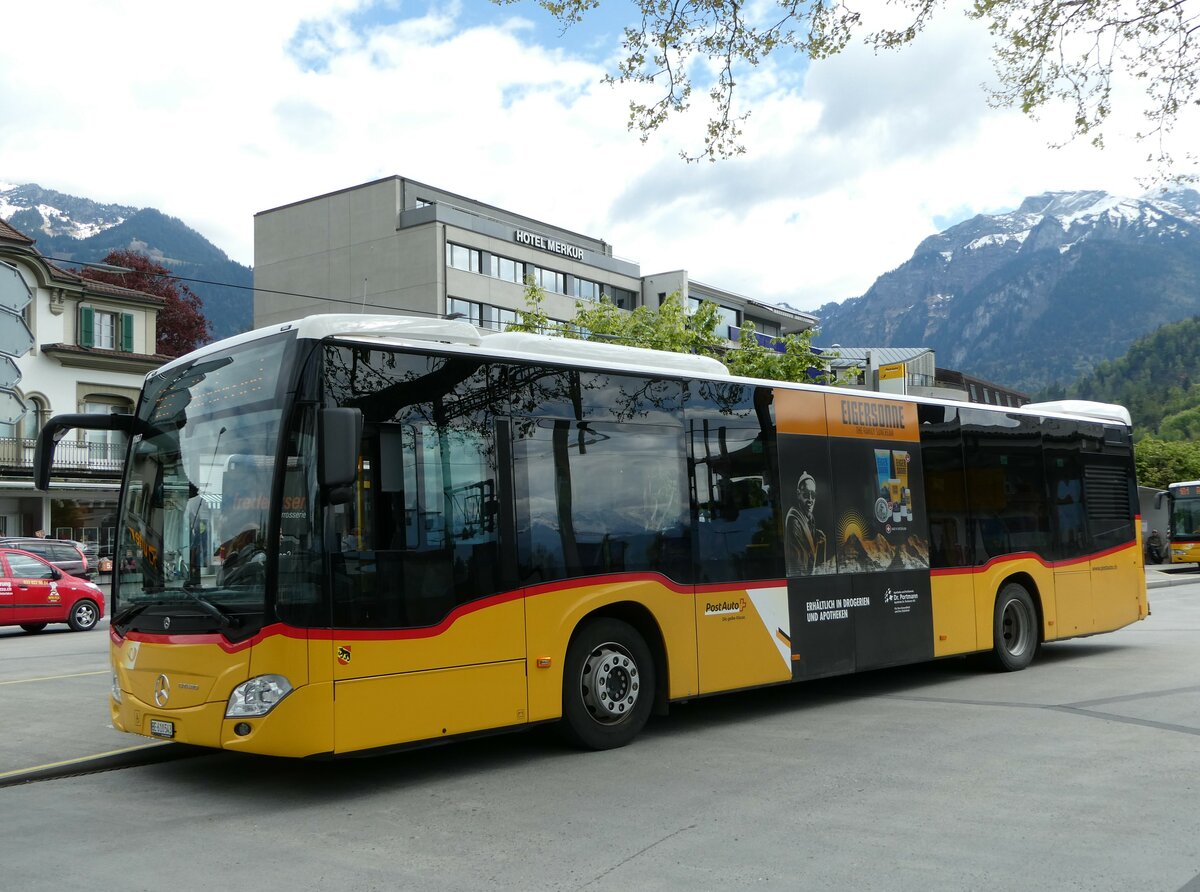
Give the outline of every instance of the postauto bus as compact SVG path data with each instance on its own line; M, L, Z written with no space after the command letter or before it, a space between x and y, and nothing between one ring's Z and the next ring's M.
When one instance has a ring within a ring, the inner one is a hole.
M1168 530L1170 563L1187 563L1200 562L1200 481L1187 481L1169 484L1168 490L1156 496L1156 507L1161 507L1164 495L1169 505L1169 525Z
M1090 403L1046 404L1007 409L734 377L715 359L513 332L484 333L462 320L323 315L237 336L175 360L148 376L133 415L57 415L40 434L36 461L39 486L47 487L55 443L72 428L107 428L128 434L112 592L111 705L113 726L130 733L231 750L299 757L371 752L554 721L583 747L606 748L630 742L655 710L705 695L984 651L1005 671L1027 667L1043 642L1118 629L1149 613L1138 530L1129 415L1120 407Z

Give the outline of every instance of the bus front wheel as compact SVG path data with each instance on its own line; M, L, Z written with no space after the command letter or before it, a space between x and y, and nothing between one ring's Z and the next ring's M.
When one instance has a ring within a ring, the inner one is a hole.
M644 727L652 709L655 690L654 664L649 648L638 631L625 622L608 617L589 621L577 631L568 648L564 667L562 728L566 737L575 745L594 750L610 749L628 744Z
M1022 584L1010 582L1001 587L996 600L994 616L994 642L993 657L997 668L1006 671L1015 671L1023 669L1031 663L1038 649L1039 639L1037 624L1037 613L1031 596Z

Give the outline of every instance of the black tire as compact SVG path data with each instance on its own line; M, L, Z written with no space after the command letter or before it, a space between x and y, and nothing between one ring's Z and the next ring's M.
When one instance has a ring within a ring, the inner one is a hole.
M993 660L997 668L1006 671L1016 671L1026 668L1035 657L1040 641L1036 608L1029 592L1020 583L1010 582L1003 585L997 596L994 611L994 637Z
M26 633L36 633L42 631L48 623L42 622L40 623L24 623L20 626Z
M91 630L96 626L100 618L98 605L89 599L84 598L76 602L71 608L67 622L72 631L78 632Z
M641 635L629 624L615 619L601 618L587 622L577 630L568 648L564 667L562 731L569 741L583 748L599 750L621 747L632 741L645 725L652 710L655 691L655 668L650 651Z

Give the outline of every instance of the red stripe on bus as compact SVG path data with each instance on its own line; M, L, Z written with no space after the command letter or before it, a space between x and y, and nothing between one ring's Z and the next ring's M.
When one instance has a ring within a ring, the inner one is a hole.
M228 653L235 653L251 647L270 637L280 636L303 640L400 640L430 638L443 634L458 620L470 614L519 599L579 588L642 582L653 582L674 593L684 595L753 590L758 588L787 586L787 579L756 580L740 583L712 583L692 586L678 583L661 574L650 572L634 572L562 580L509 591L458 606L437 624L425 627L390 629L299 628L280 623L271 624L243 642L229 642L220 632L196 635L160 634L132 630L123 637L110 628L111 641L119 646L124 639L146 643L178 645L215 645ZM1086 564L1135 546L1130 542L1076 559L1049 563L1034 552L1021 552L994 558L981 566L931 569L931 576L948 576L983 573L998 563L1032 559L1049 569Z
M1085 564L1120 552L1136 546L1133 540L1122 544L1078 558L1059 561L1047 561L1034 552L1020 552L1007 554L991 559L983 565L968 567L931 569L931 576L946 576L981 573L985 572L997 564L1020 560L1034 560L1048 569L1058 569Z

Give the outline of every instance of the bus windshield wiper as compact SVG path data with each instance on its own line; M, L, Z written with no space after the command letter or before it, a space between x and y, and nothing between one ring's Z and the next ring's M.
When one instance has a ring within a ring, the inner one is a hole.
M188 594L191 599L217 620L223 628L235 627L240 624L236 617L226 610L201 595L203 589L199 587L195 588L185 585L183 591Z
M115 626L122 625L126 625L147 608L153 606L161 606L167 602L161 600L148 600L135 603L130 605L111 618L110 625Z

